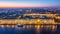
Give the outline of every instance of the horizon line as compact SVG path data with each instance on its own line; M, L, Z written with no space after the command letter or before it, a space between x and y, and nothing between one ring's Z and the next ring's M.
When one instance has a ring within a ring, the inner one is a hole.
M43 7L0 7L1 8L45 8ZM54 7L60 7L60 6L47 6L47 9L49 7L53 8Z

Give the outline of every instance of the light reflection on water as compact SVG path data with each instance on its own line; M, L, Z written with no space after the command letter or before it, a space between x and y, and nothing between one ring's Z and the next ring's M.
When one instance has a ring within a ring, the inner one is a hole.
M24 25L23 27L19 27L16 25L0 25L0 34L59 34L60 32L60 28L56 28L59 26L57 25Z

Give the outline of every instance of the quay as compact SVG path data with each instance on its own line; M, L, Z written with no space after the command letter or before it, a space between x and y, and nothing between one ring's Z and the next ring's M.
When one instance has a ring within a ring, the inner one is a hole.
M0 24L12 24L10 25L15 24L31 24L29 25L34 24L60 24L60 15L56 14L24 14L24 16L33 16L35 18L35 16L46 16L50 18L51 17L53 18L50 19L19 19L21 17L18 17L18 19L6 19L0 19Z

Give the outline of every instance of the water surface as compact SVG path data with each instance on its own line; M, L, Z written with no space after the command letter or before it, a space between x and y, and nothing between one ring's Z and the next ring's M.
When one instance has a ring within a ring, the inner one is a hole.
M0 34L59 34L60 32L60 27L57 25L24 25L23 27L19 27L16 25L0 25Z

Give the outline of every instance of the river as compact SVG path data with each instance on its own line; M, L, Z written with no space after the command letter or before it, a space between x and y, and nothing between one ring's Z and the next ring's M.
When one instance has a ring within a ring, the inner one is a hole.
M24 25L23 27L19 27L16 25L0 25L0 34L59 34L60 32L60 25Z

